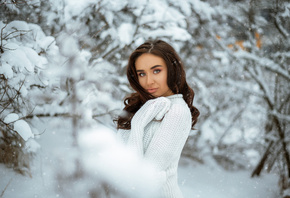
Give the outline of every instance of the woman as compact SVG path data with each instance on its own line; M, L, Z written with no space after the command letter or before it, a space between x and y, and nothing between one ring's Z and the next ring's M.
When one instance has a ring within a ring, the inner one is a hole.
M124 102L125 106L124 111L125 113L120 116L117 121L118 135L140 155L154 164L159 172L159 175L162 182L162 197L170 198L168 197L176 198L183 197L178 185L177 180L177 171L180 155L190 131L196 123L199 112L192 104L194 96L194 92L187 84L184 70L180 59L172 46L162 40L158 40L153 42L146 42L138 47L130 56L127 69L127 77L132 88L137 92L126 98Z

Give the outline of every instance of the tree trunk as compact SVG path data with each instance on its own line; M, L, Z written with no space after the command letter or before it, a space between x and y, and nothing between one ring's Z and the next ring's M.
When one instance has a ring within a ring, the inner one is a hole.
M259 176L264 166L270 152L270 150L274 142L272 141L271 141L268 146L260 161L254 170L251 175L251 177L258 176Z

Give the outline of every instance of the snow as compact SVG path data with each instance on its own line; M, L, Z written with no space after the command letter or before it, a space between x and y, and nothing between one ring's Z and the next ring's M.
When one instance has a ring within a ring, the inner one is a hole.
M81 14L85 8L86 9L91 4L95 2L95 0L85 0L81 1L75 0L64 0L65 4L66 4L64 12L65 12L65 20L69 21L73 16L77 16Z
M34 67L26 55L26 54L17 44L13 43L8 43L5 47L9 48L7 49L11 49L13 50L8 50L3 53L1 58L1 62L5 62L16 68L18 72L19 70L21 73L24 69L25 67L28 71L32 72ZM14 57L18 57L17 59Z
M240 171L234 172L226 171L217 167L211 167L207 165L198 165L192 166L190 161L183 159L183 164L179 170L180 176L179 181L185 198L206 198L210 197L221 198L243 198L247 197L256 198L275 198L279 196L279 191L276 186L278 181L278 175L262 175L261 178L250 178L250 172L246 171Z
M12 113L10 114L9 114L4 118L4 122L6 123L10 123L15 121L19 119L19 118L18 114Z
M91 172L98 172L99 177L102 177L117 189L121 189L131 196L132 196L137 192L143 192L139 197L152 197L156 193L158 186L158 179L154 180L156 173L153 166L140 159L132 152L118 141L113 131L111 131L106 127L101 126L95 131L88 131L84 133L81 133L79 145L83 148L83 162L85 166L85 169Z
M117 1L105 0L103 2L102 0L103 7L104 5L106 9L115 11L119 11L123 8L128 4L128 0Z
M39 45L43 44L42 43L42 39L51 38L51 36L46 36L39 25L30 23L28 25L30 30L31 31L29 31L32 36L33 36L34 40L35 42L36 40L36 46Z
M79 47L77 42L76 39L72 38L74 37L70 35L64 33L57 39L60 40L60 51L64 56L68 57L72 57L76 56L79 51Z
M10 10L14 12L19 13L19 8L18 10L17 6L14 5L14 1L12 0L6 0L8 1L4 1L6 7L7 6L9 9Z
M246 59L255 61L255 63L261 67L273 72L276 72L287 79L290 79L290 77L289 72L285 69L283 68L278 64L274 61L266 57L260 57L257 55L253 53L249 53L245 51L241 50L240 50L233 54L239 59Z
M26 97L28 93L28 91L25 85L22 85L21 89L20 90L21 96Z
M41 48L46 50L54 41L55 43L55 39L51 36L48 36L44 38L39 41L39 45Z
M29 125L26 121L22 120L19 120L14 123L14 130L17 131L17 132L26 142L29 138L33 138L34 136Z
M123 25L122 23L118 29L118 33L121 44L122 43L126 45L129 45L132 41L134 37L133 36L135 28L133 24L129 23L123 23Z
M56 175L57 170L62 170L69 161L72 150L72 137L70 131L66 128L71 124L67 121L63 120L46 119L42 121L48 125L46 132L39 137L38 141L41 147L37 153L31 167L32 178L17 174L12 170L0 164L0 190L1 192L12 178L12 179L5 192L3 198L18 197L43 197L47 198L62 197L66 197L58 190L61 185L66 185L58 182ZM198 164L186 158L182 158L178 169L179 179L178 177L179 184L185 198L206 198L210 197L221 198L242 198L246 197L257 198L274 198L278 197L278 190L277 188L278 176L272 174L262 175L261 178L250 178L250 172L246 170L234 172L226 171L211 163L203 164ZM100 177L111 178L124 178L124 180L112 180L113 185L119 188L123 188L123 192L130 193L146 190L145 194L133 194L133 197L142 197L142 195L148 195L149 189L143 189L146 181L151 180L150 168L142 169L147 171L141 172L140 167L147 167L139 161L115 139L111 130L101 125L93 130L89 130L81 134L79 143L82 150L82 162L91 173L90 177L97 174L96 183ZM79 185L82 189L91 184L89 177L83 179ZM129 177L129 173L135 174L139 177ZM74 192L74 186L68 188ZM154 181L150 184L145 184L152 187ZM58 131L53 130L58 126ZM31 145L31 139L27 142ZM73 167L67 169L73 170ZM61 160L63 163L59 164Z
M30 24L24 21L13 20L22 10L21 6L17 8L11 0L6 0L8 10L14 13L7 26L0 20L0 27L3 38L1 42L4 51L0 59L0 72L7 80L7 85L16 92L1 91L1 99L9 99L19 92L18 103L9 106L0 116L6 124L14 125L14 129L26 142L23 151L35 155L35 160L31 162L31 172L32 178L19 175L0 163L0 194L12 178L3 197L76 197L95 196L86 194L92 189L98 190L102 183L108 183L114 187L116 191L126 195L152 197L159 181L150 165L138 158L116 140L114 133L115 127L111 123L115 112L120 112L124 104L121 99L131 92L124 70L126 65L129 51L149 39L161 38L171 42L177 51L182 50L187 58L186 62L188 70L189 83L197 87L197 102L202 114L197 126L202 132L197 139L196 147L203 159L212 152L223 152L227 155L233 152L219 151L216 144L219 139L224 143L229 145L242 144L243 151L235 153L233 158L248 167L256 166L261 156L260 151L266 146L261 143L264 139L280 141L271 133L266 136L261 132L268 115L274 115L282 122L290 120L289 115L284 114L277 109L271 110L266 108L261 98L268 97L274 105L273 82L270 77L282 77L286 82L277 91L287 95L287 83L290 79L289 68L282 62L289 57L289 52L277 50L273 55L254 48L248 51L240 50L233 52L226 47L226 43L234 43L235 39L229 25L223 24L226 19L231 18L243 24L245 20L241 11L245 8L231 4L227 10L220 2L207 2L200 0L144 0L138 1L120 0L116 1L108 0L97 1L91 0L68 0L60 1L50 0L40 9L40 0L29 1L28 6L34 6L36 13L42 10L39 24ZM250 170L227 171L214 163L197 164L189 159L182 158L179 169L179 183L185 198L204 197L236 197L270 198L279 197L278 176L274 174L265 174L258 178L250 178ZM19 119L19 115L36 114L45 114L53 116L70 112L72 104L70 99L73 94L69 78L75 80L77 102L75 110L79 117L78 123L82 128L78 135L78 147L74 147L70 121L57 117L53 119L39 119L35 116L32 123ZM278 25L285 35L289 35L282 26L281 20L288 20L290 9L285 9L282 13L278 13ZM81 161L83 178L75 180L69 180L78 168L77 160ZM90 40L93 47L87 46L83 40L100 30L100 33ZM240 110L244 110L238 123L231 122L233 117ZM266 20L257 16L257 28L261 32L265 31L258 23L265 24ZM281 37L271 37L267 44L275 44ZM45 31L54 36L46 36L40 27L45 27ZM198 43L204 48L199 51L194 48ZM282 105L286 99L277 97L277 107L280 99ZM97 125L94 129L95 120L108 126ZM260 82L265 90L265 94L256 82ZM61 191L61 187L67 190L70 196ZM221 39L214 39L216 31ZM249 66L250 70L245 71L243 66ZM210 49L216 47L215 42L221 45L216 49ZM250 40L244 43L250 48ZM253 70L247 63L253 62ZM223 46L223 51L217 51ZM234 77L231 71L238 75Z
M42 67L42 65L47 63L47 60L43 57L39 56L36 51L28 47L21 47L21 48L24 52L25 53L27 58L29 59L32 65L32 66L36 66L40 68ZM33 72L34 67L28 69L30 70L28 71Z
M2 62L2 67L0 67L0 74L2 74L7 78L9 79L13 77L13 71L11 66L5 62L3 64Z
M106 12L104 13L107 20L107 23L110 25L114 24L113 23L114 18L114 14L111 12Z
M286 4L284 12L280 15L283 17L285 17L290 16L290 3Z
M258 137L259 133L260 135L260 130L259 130L255 127L249 127L245 132L244 136L246 141L249 143L253 142L254 140L255 142L255 138Z
M171 0L170 4L171 3L176 6L180 7L180 8L182 11L186 16L190 16L191 15L191 11L190 4L188 1L184 0L174 1L176 0Z
M211 20L212 19L212 15L215 14L216 11L206 2L204 2L200 0L191 0L190 2L196 11L197 12L201 15L200 16L208 20Z
M244 151L244 153L247 157L249 159L249 163L254 165L258 163L258 160L260 155L257 150L251 149Z
M242 139L244 134L243 133L241 130L233 130L229 133L227 133L227 135L223 138L223 142L227 144L237 143Z
M191 35L186 31L182 28L179 27L175 25L169 25L165 28L167 29L158 29L150 31L144 29L140 29L140 32L143 34L150 36L154 38L158 38L161 35L165 37L172 37L172 39L176 40L185 41L191 38Z
M29 138L25 145L27 152L31 153L35 153L41 148L40 144L33 139L30 138L30 140Z
M21 21L15 20L13 21L11 21L7 26L5 29L7 32L11 32L9 31L13 32L16 30L14 29L24 31L28 31L30 30L28 25L25 21Z
M284 197L290 196L290 189L286 189L283 194L283 198Z
M41 5L41 1L39 0L30 0L30 1L26 3L29 5L36 6L40 6Z
M205 122L202 126L201 131L205 131L201 134L203 139L206 140L213 142L216 140L216 133L212 126L211 127L211 123L209 122Z

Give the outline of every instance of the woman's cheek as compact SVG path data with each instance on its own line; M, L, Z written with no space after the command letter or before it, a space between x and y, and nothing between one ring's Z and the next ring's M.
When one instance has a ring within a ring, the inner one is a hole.
M139 78L139 83L144 89L145 87L144 78Z

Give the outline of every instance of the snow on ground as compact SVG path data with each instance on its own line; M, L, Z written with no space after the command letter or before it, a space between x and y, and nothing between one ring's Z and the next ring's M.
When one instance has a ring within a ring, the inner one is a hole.
M66 125L63 121L61 126L54 120L49 122L38 122L39 126L35 126L37 129L43 127L43 125L48 126L45 132L37 140L41 146L31 166L32 177L23 176L14 172L13 170L7 168L2 164L0 164L0 196L7 184L10 183L4 193L3 198L49 198L62 197L57 190L57 185L55 172L60 165L58 161L67 159L65 153L70 152L72 142L71 135L63 130L59 130L60 127L66 128ZM250 178L250 171L227 172L218 167L207 165L197 165L186 159L182 159L179 168L179 183L185 198L271 198L275 198L279 197L277 185L278 180L277 176L268 174L258 178Z
M240 171L234 172L226 171L218 167L211 167L207 165L194 165L187 159L182 159L180 163L179 174L179 182L180 186L185 198L253 198L279 198L278 180L278 176L271 174L263 175L259 178L250 178L251 171Z

